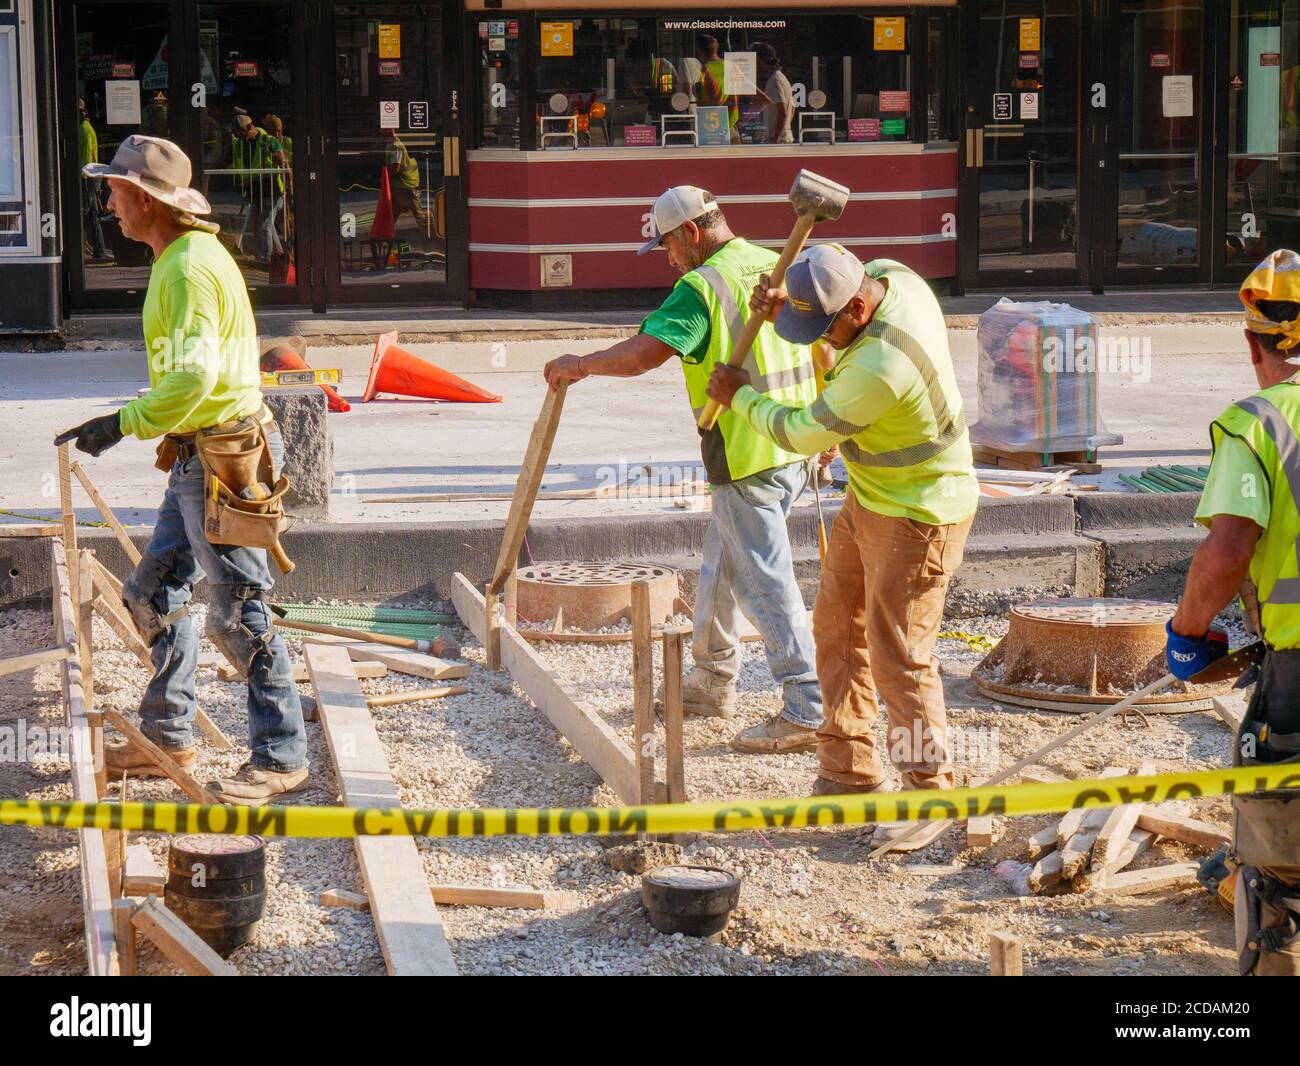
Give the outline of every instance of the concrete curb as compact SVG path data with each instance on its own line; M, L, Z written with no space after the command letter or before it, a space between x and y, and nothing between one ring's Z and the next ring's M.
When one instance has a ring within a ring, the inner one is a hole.
M962 564L949 595L950 616L1001 613L1010 602L1048 594L1092 596L1104 593L1177 599L1188 560L1203 534L1191 521L1196 494L1179 497L1116 493L1085 496L1043 496L982 501ZM299 568L277 580L277 593L287 599L385 600L400 597L445 595L451 574L458 570L477 583L487 579L499 548L502 521L400 524L300 524L284 536L285 548ZM537 520L530 525L524 559L646 559L680 567L686 592L693 592L710 514L686 513L680 515ZM48 596L49 548L41 538L0 539L0 607L39 602ZM789 521L797 575L810 604L819 578L815 513L801 507ZM95 550L103 563L120 576L129 570L125 555L108 529L80 529L79 544ZM144 549L150 530L131 530L132 540ZM838 502L825 507L828 524L839 512Z

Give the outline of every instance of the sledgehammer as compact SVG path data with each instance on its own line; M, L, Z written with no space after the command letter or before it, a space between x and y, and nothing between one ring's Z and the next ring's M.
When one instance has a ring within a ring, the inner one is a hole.
M788 194L797 214L796 222L770 275L770 285L774 288L782 287L786 271L803 248L815 223L819 221L832 221L839 218L847 204L850 191L847 187L802 168L796 176ZM734 341L728 365L738 367L744 363L764 321L760 315L750 313L740 334ZM710 399L698 421L698 426L705 431L713 427L721 411L720 405Z

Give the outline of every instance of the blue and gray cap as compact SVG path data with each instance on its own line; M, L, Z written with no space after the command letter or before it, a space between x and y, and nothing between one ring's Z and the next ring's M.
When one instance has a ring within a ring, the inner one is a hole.
M865 274L864 264L844 246L834 243L815 245L803 253L787 272L785 283L788 297L774 324L776 332L785 340L800 344L812 344L824 334L838 314L860 290Z

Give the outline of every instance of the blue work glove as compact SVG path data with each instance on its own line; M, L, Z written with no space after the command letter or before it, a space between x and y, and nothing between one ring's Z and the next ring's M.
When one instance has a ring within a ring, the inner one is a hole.
M1170 620L1166 625L1167 640L1166 655L1169 672L1184 682L1227 654L1229 648L1227 635L1220 630L1212 628L1201 638L1183 636L1173 632Z

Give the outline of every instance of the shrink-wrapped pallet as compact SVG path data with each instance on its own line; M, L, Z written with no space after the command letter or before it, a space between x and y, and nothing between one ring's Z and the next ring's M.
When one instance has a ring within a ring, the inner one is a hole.
M1067 304L1044 302L1021 303L1003 299L981 315L978 330L978 423L971 428L972 444L1004 452L1042 454L1045 464L1053 453L1093 452L1099 447L1122 443L1124 437L1107 431L1099 410L1098 371L1100 356L1098 324L1091 316Z

